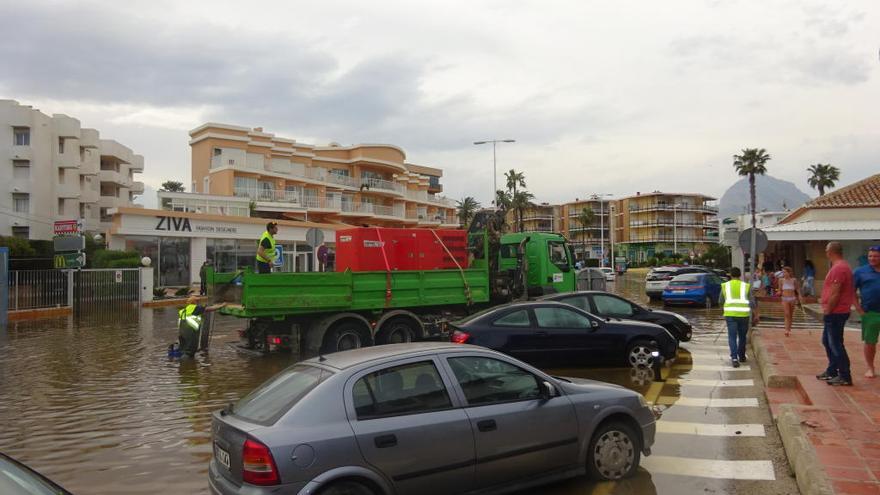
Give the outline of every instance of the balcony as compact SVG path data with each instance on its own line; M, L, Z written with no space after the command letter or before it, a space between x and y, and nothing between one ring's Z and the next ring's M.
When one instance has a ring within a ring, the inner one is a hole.
M680 211L691 211L702 212L712 214L718 214L718 206L702 205L683 205L675 208L673 204L663 203L650 203L652 204L635 205L630 207L628 211L631 213L636 213L650 211L663 211L667 212Z
M664 242L693 243L717 243L719 239L717 236L689 236L681 235L677 236L661 234L660 235L642 236L631 236L629 240L624 242L638 243L653 242Z
M101 169L98 174L100 182L112 183L121 187L129 187L132 185L128 180L128 178L119 172L114 170L105 170Z
M94 149L99 148L100 139L99 138L99 132L95 129L85 128L80 129L79 146L83 148Z
M117 161L129 164L133 163L134 159L134 156L131 150L123 145L113 140L100 140L100 152L101 156L112 158Z
M133 181L130 189L132 193L137 194L143 194L144 192L144 183L139 181L135 181L134 183Z
M100 153L95 149L88 148L90 149L84 149L81 154L80 159L79 173L82 175L94 176L98 175L100 168Z
M56 193L58 198L72 199L79 198L81 194L80 188L78 183L70 184L64 183L66 184L56 184Z
M114 208L123 207L129 205L128 201L124 198L121 198L113 196L100 196L97 203L100 208Z
M370 192L391 193L400 196L404 196L406 191L405 186L401 184L382 179L365 177L360 179L358 187L372 191Z
M56 165L60 168L79 168L81 164L80 159L80 155L77 150L69 149L64 153L56 155L55 159Z
M144 157L141 155L133 155L133 160L130 165L131 172L144 172Z
M80 122L76 119L67 116L65 115L57 114L52 116L52 122L54 134L60 138L72 138L79 139L81 131L80 126Z
M32 150L30 146L20 146L14 145L10 147L10 158L16 160L32 160L33 154Z

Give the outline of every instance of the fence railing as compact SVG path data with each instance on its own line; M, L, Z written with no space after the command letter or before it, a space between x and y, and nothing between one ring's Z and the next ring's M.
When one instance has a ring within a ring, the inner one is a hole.
M8 307L9 311L66 307L73 307L79 309L120 302L140 302L141 273L139 268L122 269L48 270L11 270L8 274Z

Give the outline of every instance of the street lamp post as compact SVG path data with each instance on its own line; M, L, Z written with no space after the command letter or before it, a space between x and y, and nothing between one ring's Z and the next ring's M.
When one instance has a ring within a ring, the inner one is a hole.
M595 200L599 200L600 204L600 266L605 267L604 235L604 201L601 197L609 197L613 195L609 194L593 194L592 197Z
M504 139L500 140L497 139L493 140L476 141L472 144L477 145L491 143L493 148L493 189L491 197L491 201L493 205L497 208L497 197L496 199L497 191L497 171L496 148L496 144L500 142L507 143L513 143L516 141L512 139Z

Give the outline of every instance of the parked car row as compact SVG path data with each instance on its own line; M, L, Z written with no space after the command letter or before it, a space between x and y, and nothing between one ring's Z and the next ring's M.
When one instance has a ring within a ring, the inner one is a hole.
M671 280L679 276L691 274L708 274L714 276L722 281L730 280L726 270L714 269L696 265L690 266L664 266L651 269L646 276L645 293L652 300L658 300L663 299L664 291Z

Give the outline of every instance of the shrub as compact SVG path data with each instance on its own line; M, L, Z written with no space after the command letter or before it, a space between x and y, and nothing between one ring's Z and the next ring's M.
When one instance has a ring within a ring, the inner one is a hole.
M9 253L10 257L31 257L35 255L36 251L33 246L31 246L27 239L24 239L16 237L0 237L0 246L7 247L9 248Z
M106 268L136 268L140 266L140 258L136 257L132 258L128 258L116 259L108 262Z
M166 297L166 289L162 287L154 287L153 290L153 296L157 298L161 298Z
M176 290L174 295L177 296L185 296L189 295L190 288L188 287L183 287Z
M135 251L124 251L99 249L94 251L92 266L96 268L117 268L138 267L140 264L140 255ZM125 261L118 263L113 263L121 260Z

